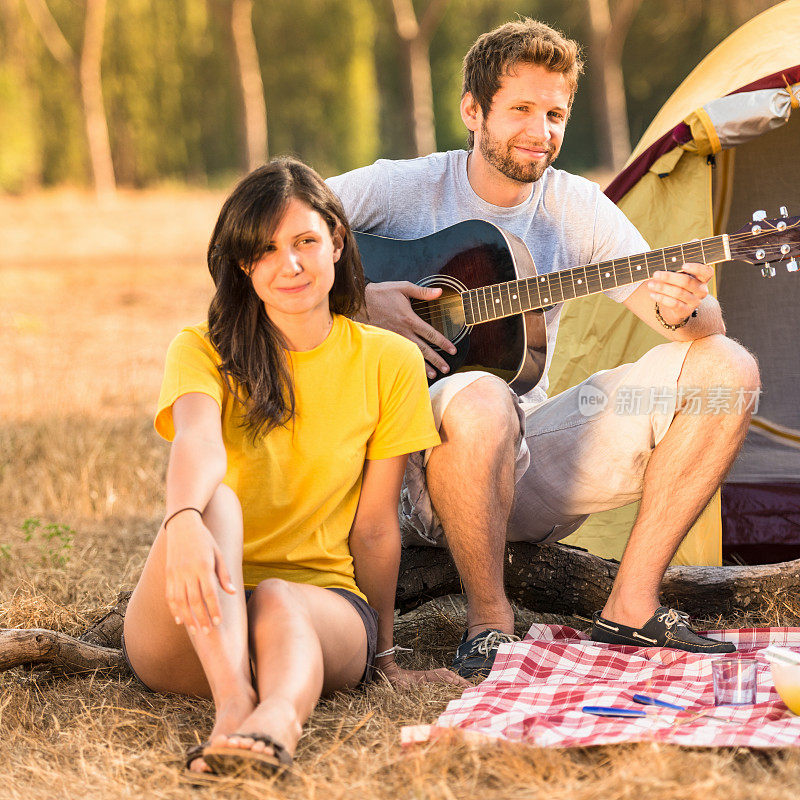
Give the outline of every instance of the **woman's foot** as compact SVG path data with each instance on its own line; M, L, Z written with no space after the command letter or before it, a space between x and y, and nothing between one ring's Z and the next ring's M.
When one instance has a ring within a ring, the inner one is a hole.
M248 733L260 733L282 745L288 755L293 756L302 732L302 726L294 707L290 702L276 698L268 698L257 706L248 717L240 722L235 732L220 733L209 738L211 747L239 748L278 757L272 746L246 735Z
M232 696L230 700L217 704L214 727L208 739L208 743L216 743L236 731L242 729L242 725L253 713L256 707L256 692L249 686L249 691ZM209 767L201 757L197 757L189 764L188 769L193 772L210 772Z

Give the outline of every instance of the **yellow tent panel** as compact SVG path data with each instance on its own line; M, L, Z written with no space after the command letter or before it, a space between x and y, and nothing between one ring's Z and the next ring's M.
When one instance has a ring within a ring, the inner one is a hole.
M718 212L721 198L712 196L712 164L707 157L725 146L703 106L763 78L800 63L800 0L788 0L753 19L730 36L702 60L662 108L641 139L629 161L627 169L680 123L685 122L693 134L691 140L664 152L617 202L654 249L714 235L723 231L715 228L715 198ZM556 350L550 372L551 394L567 389L596 371L634 360L664 339L642 323L624 308L599 294L567 304L562 315ZM586 548L603 557L620 558L636 513L636 504L594 516L564 542ZM718 491L680 548L673 564L721 564L720 496ZM732 149L717 159L717 194L724 190L726 172L733 168ZM796 108L796 98L790 95L786 99Z

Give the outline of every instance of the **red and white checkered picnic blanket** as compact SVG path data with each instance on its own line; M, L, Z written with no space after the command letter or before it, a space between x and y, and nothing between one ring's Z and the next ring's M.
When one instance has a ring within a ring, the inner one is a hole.
M404 727L400 740L406 745L457 735L468 740L496 739L539 746L570 747L641 741L660 741L692 746L786 747L800 745L800 716L794 716L780 699L772 683L768 661L758 652L770 644L800 648L800 628L768 628L709 631L711 637L735 643L739 654L758 658L758 681L756 705L714 707L711 663L714 659L727 656L695 654L664 648L641 648L594 643L584 634L565 626L534 624L522 641L502 645L489 678L451 702L435 724ZM687 707L686 713L664 709L645 718L618 718L594 716L580 711L583 705L644 709L631 699L636 692Z

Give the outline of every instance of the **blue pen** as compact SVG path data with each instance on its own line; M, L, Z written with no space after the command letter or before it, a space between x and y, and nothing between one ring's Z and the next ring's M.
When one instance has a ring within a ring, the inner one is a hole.
M645 695L641 694L633 694L633 701L641 704L662 707L677 710L686 710L686 707L674 704Z
M581 708L582 712L599 716L605 716L629 718L641 718L647 716L647 712L642 709L632 709L616 707L590 706L584 706Z

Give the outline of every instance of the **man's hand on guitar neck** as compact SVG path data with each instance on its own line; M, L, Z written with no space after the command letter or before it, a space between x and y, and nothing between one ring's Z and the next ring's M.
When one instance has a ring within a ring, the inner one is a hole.
M439 297L442 291L438 288L426 288L406 281L371 283L366 286L366 316L361 317L362 321L396 332L411 340L420 348L425 359L428 377L433 378L435 373L429 364L446 373L449 368L444 359L430 346L433 345L451 354L455 354L456 348L446 337L425 322L412 309L410 299L416 299L430 301Z
M686 319L694 312L709 293L708 284L714 273L713 266L697 263L684 263L680 272L658 271L647 283L651 298L658 303L663 317L670 324L677 324Z
M697 263L684 263L680 272L664 271L655 272L650 280L646 280L623 304L636 315L665 338L675 341L687 341L718 333L725 334L725 329L719 305L715 298L709 294L708 284L713 276L713 266ZM656 302L664 324L659 320L655 312ZM679 326L673 330L666 329L665 324ZM697 316L691 317L696 310Z

